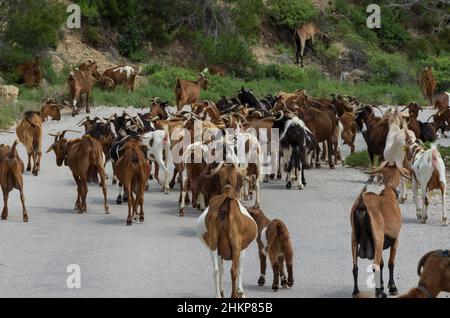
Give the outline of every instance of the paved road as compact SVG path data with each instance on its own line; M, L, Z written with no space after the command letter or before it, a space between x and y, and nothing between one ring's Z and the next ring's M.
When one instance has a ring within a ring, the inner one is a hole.
M10 216L8 221L0 221L0 297L209 297L214 295L210 255L195 235L194 226L199 212L189 209L184 219L177 216L177 191L166 196L154 184L145 197L146 223L125 227L126 206L116 206L113 202L118 190L108 186L112 214L106 217L103 213L100 187L90 186L88 197L88 214L78 215L73 210L77 190L67 167L56 168L54 154L44 154L42 162L41 176L35 178L26 172L25 179L26 202L30 216L30 223L22 224L18 196L15 191L10 197ZM258 287L259 268L256 243L252 244L246 252L244 285L248 297L350 297L352 290L349 211L367 176L358 170L340 167L332 171L326 168L305 172L308 184L305 190L285 190L283 182L273 182L262 186L262 206L270 217L283 219L289 227L295 248L294 274L296 283L292 289L275 292L270 289L272 274L268 272L268 286ZM416 266L420 257L429 250L449 247L450 227L441 227L439 206L432 206L429 225L416 223L414 207L410 199L402 208L404 223L401 233L395 278L400 292L405 292L417 283ZM69 289L66 284L67 266L75 263L81 267L81 289ZM46 124L46 132L75 127L75 119L65 117L62 122ZM364 271L371 262L363 260L360 264L360 290L367 290L366 281L370 274ZM226 264L225 286L226 296L230 294L229 264ZM0 134L0 143L12 143L14 135ZM113 110L95 109L94 114L106 115ZM52 140L47 134L44 141L45 150ZM362 149L364 144L358 135L358 148ZM22 145L19 150L21 157L26 158Z

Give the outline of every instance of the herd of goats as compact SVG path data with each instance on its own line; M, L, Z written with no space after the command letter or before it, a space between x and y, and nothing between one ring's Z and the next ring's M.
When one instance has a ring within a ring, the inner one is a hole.
M77 185L76 211L83 213L87 211L86 199L89 183L97 183L103 188L104 210L108 214L106 163L111 161L113 169L112 182L120 187L117 204L128 203L127 225L144 221L144 194L151 180L156 179L166 194L180 182L179 215L184 216L186 203L202 211L196 226L198 236L211 252L214 269L215 292L217 297L222 297L223 260L231 260L232 297L243 297L243 251L256 239L258 244L261 272L258 285L265 285L266 261L268 256L273 270L273 289L293 286L293 247L286 224L279 220L270 220L261 209L260 183L283 177L289 190L295 181L299 189L306 187L305 170L319 165L325 158L332 170L341 159L340 144L348 145L354 153L356 133L362 132L372 165L376 155L381 158L381 165L370 172L372 182L377 174L384 187L380 194L367 192L366 185L356 199L351 211L352 243L354 287L353 296L359 297L357 257L373 260L376 286L375 297L386 297L382 275L383 265L382 251L390 248L388 292L392 295L398 295L394 280L394 265L402 219L399 203L406 201L406 181L411 179L418 220L426 224L429 203L427 192L438 189L442 199L442 224L447 225L445 164L434 143L439 129L444 133L450 126L450 112L448 101L438 105L436 114L423 123L417 119L422 107L412 102L404 109L392 108L384 112L376 106L363 104L348 96L333 95L329 98L314 99L302 90L258 99L252 92L243 88L232 98L223 98L216 102L199 100L201 89L207 89L208 79L203 71L197 81L177 80L175 87L176 108L156 98L151 102L149 112L134 116L125 111L121 114L112 114L109 118L85 117L77 124L86 130L81 138L67 139L65 133L78 131L66 130L52 134L54 141L47 151L55 153L57 166L68 166ZM39 111L28 111L16 128L17 139L12 146L0 144L0 181L4 197L3 220L8 218L8 194L18 188L23 209L23 221L28 222L23 186L24 164L15 149L20 141L25 147L28 155L27 171L38 177L42 152L43 123L48 119L60 120L62 106L48 99ZM133 91L135 74L133 67L123 66L111 69L112 74L98 74L96 62L88 61L70 73L69 82L73 116L79 115L80 96L86 95L86 113L90 112L89 97L96 78L102 82L110 82L109 88L121 84ZM437 250L428 253L420 260L418 268L419 285L402 297L435 297L442 291L450 292L450 250ZM279 131L278 147L272 147L273 130ZM241 202L253 199L253 193L256 200L252 208L245 208ZM265 153L261 144L263 130L268 148ZM209 161L206 156L196 157L197 153L214 155L215 160ZM203 137L200 142L194 138L197 129ZM236 153L238 148L244 151L244 159ZM271 173L263 170L268 164L272 167ZM433 142L430 150L424 145L428 141ZM235 133L230 137L227 133L230 129ZM419 204L419 188L423 199ZM205 137L207 131L216 131Z

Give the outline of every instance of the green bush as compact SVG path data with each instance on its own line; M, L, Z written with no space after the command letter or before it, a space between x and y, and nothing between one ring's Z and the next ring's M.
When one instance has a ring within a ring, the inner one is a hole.
M387 10L383 10L381 28L375 29L378 37L383 48L388 49L393 51L406 46L411 39L411 38L403 21L402 16L404 16L404 12L400 12L393 10Z
M58 31L64 21L65 13L64 7L58 2L50 0L45 1L25 0L11 0L8 6L6 27L4 33L4 37L6 44L10 47L18 47L24 50L30 50L35 53L48 47L56 47L57 43L59 39L58 35Z
M277 25L293 30L298 26L303 23L307 22L314 21L318 18L318 11L311 0L273 0L270 2L269 13L272 18L273 18Z
M254 69L253 68L256 64L255 58L251 52L246 41L235 34L228 32L220 35L216 38L205 35L201 33L196 33L192 34L194 46L200 54L200 58L199 63L203 65L208 64L227 65L227 69L229 70L237 76L242 77L254 74Z
M416 71L414 65L409 62L405 55L398 53L391 54L380 51L369 52L369 57L368 66L372 81L380 83L407 84L416 82Z

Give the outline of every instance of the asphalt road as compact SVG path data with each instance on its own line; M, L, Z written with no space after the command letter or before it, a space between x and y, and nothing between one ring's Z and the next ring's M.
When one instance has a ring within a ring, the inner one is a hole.
M30 220L26 225L22 222L20 204L17 191L12 193L9 201L10 213L8 221L0 221L0 297L210 297L214 295L212 269L209 253L195 235L195 223L200 213L190 208L183 219L177 216L178 190L164 196L154 183L145 196L146 223L125 226L127 207L114 205L117 189L109 184L108 191L112 215L103 215L101 188L93 185L89 187L87 214L79 215L73 209L76 196L75 184L67 167L56 168L54 153L43 155L40 177L25 173L25 191ZM269 217L282 219L289 227L295 250L294 271L295 285L292 289L273 292L271 288L272 273L269 267L266 287L258 287L259 267L256 242L248 248L245 262L244 285L248 297L351 297L353 287L350 242L351 230L349 220L350 208L368 177L358 170L340 166L333 171L325 167L306 171L307 185L305 190L286 190L282 181L262 185L262 207ZM395 274L398 289L402 293L417 285L416 265L421 256L432 249L449 248L450 228L441 226L440 206L433 201L429 217L429 225L418 224L410 194L407 203L401 206L404 224L401 231ZM66 270L70 264L77 264L81 271L81 288L69 289L66 281L70 274ZM64 116L62 121L45 124L45 132L74 128L77 120ZM360 290L371 291L365 282L371 279L371 273L365 272L370 261L360 261ZM230 296L230 264L225 263L225 295ZM0 143L12 143L16 135L0 134ZM93 115L108 115L113 109L96 108ZM44 141L44 152L53 140L46 133ZM357 149L365 147L359 135ZM25 159L24 147L19 146L20 156ZM440 139L443 143L450 145L449 139ZM440 297L449 297L448 293Z

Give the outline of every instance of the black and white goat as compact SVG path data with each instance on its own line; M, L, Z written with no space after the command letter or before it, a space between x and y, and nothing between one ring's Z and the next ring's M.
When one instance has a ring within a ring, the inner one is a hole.
M286 184L286 188L289 189L292 187L292 177L291 175L293 168L296 173L301 173L297 177L298 186L301 191L307 183L304 176L304 169L307 164L307 155L317 147L317 141L315 137L302 120L297 117L294 117L285 121L284 122L283 132L280 138L280 149L283 153L283 157L285 162L284 167L285 172L287 172Z

